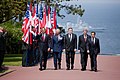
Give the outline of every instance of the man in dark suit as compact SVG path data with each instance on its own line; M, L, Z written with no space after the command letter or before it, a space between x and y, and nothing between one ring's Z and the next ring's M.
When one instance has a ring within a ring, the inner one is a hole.
M36 36L36 40L38 41L39 50L39 54L40 60L39 59L40 63L40 67L39 70L41 70L41 71L46 69L47 61L48 53L50 50L50 46L51 40L50 36L45 33L46 31L46 29L44 28L40 29L42 30L42 33L40 35ZM42 58L44 62L43 66L42 64ZM44 67L44 69L41 68Z
M95 32L91 32L91 39L89 41L89 48L90 52L91 64L91 71L93 71L97 72L97 59L96 59L98 54L100 53L100 48L99 39L95 37L96 33Z
M4 29L0 27L0 71L2 71L3 70L2 65L4 58L4 56L6 48L6 41L5 37L7 33L8 32L4 31Z
M67 70L69 70L70 68L70 62L71 64L71 69L73 69L74 67L74 58L77 47L77 38L76 34L73 33L73 28L69 27L71 28L68 28L68 34L65 35L64 40L64 48L63 52L64 50L66 54L66 58ZM71 59L71 60L70 61L70 59Z
M56 33L55 34L52 38L52 47L51 47L53 51L54 57L54 65L56 71L57 69L57 59L58 61L59 69L61 69L61 58L63 47L63 38L60 34L60 29L56 29Z
M82 68L81 71L85 71L86 69L88 56L89 51L88 46L88 41L90 38L91 37L87 34L88 30L86 26L83 30L83 34L79 36L78 49L78 50L81 54L81 64Z

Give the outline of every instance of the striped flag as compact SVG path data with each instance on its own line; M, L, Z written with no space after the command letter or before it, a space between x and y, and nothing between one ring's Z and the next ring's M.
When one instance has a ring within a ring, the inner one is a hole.
M47 12L48 10L47 15L48 15L47 18L47 22L45 26L46 30L46 33L50 35L51 33L51 27L52 29L51 20L50 11L50 7L48 5L48 9Z
M36 35L34 36L38 35L38 29L39 23L38 10L38 4L35 3L34 6L32 17L32 22L33 24L32 25L34 29L33 31L32 29L33 33L32 31L33 35Z
M54 8L52 8L51 13L51 21L53 33L55 34L55 29L57 28L57 24L56 15L56 9Z
M47 20L46 8L46 6L45 4L43 11L43 24L42 22L43 27L45 27Z
M57 28L56 11L56 9L52 7L53 8L51 8L45 4L44 3L44 7L43 9L41 1L38 5L36 1L37 0L34 0L34 6L32 9L32 3L31 5L29 1L27 5L27 9L23 22L22 29L23 35L22 40L28 44L30 44L28 43L32 44L32 36L35 35L35 36L41 33L41 28L46 28L46 33L50 35L54 35L52 34L55 33L55 29Z
M39 12L40 12L39 17L39 29L38 27L39 31L39 35L41 32L41 28L43 28L43 12L42 3L39 3L40 8L38 9L40 9Z
M30 8L30 3L28 1L27 8L27 12L26 10L25 16L23 22L22 28L23 34L22 39L25 43L29 44L29 32L30 26L31 24L29 23L31 23L29 19L30 19L31 15Z

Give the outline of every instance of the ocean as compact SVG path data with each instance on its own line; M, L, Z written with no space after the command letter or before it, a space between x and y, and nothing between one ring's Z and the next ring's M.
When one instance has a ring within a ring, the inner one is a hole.
M95 30L97 34L96 35L97 39L98 37L100 41L101 50L101 54L120 54L120 2L117 2L113 3L115 2L108 3L110 2L102 3L97 2L95 3L90 2L84 3L86 2L82 3L77 2L77 4L81 4L83 6L81 7L85 9L85 12L83 16L81 17L78 16L79 15L75 15L69 14L71 15L66 14L65 10L63 10L62 9L61 14L63 14L67 17L63 18L65 19L57 18L57 22L62 25L65 25L65 27L67 22L75 23L73 24L77 23L77 21L78 17L79 17L79 19L85 22L94 28L100 28L104 29L99 31ZM82 32L80 31L75 31L73 32L77 34L77 36L78 36L82 34ZM74 27L73 25L72 27ZM90 35L90 32L89 33Z

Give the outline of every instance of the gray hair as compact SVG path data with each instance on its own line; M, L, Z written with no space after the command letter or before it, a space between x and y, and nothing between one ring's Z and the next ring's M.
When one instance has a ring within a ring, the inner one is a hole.
M88 31L88 27L83 27L83 31Z

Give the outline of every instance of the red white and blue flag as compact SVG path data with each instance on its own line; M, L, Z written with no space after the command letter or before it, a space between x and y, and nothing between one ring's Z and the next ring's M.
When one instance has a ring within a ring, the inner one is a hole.
M38 34L42 33L41 32L41 28L43 28L43 10L41 2L39 5L40 6L39 11L40 12L39 17L39 27L38 30L39 28L39 33Z
M56 13L56 9L52 7L51 9L48 5L48 8L47 5L44 4L44 8L42 7L42 3L39 3L39 6L36 2L36 0L34 0L35 2L34 1L34 6L32 9L32 3L31 5L29 1L27 5L27 10L25 14L24 20L23 21L22 30L23 34L22 39L25 43L30 44L32 44L33 39L32 37L33 35L36 36L41 33L41 28L46 28L46 33L52 36L53 34L54 32L55 34L55 30L57 27Z
M30 5L29 1L27 5L27 10L25 14L25 16L23 22L22 28L23 34L22 39L25 43L29 44L29 35L30 29L29 31L31 24L30 18L31 16Z

